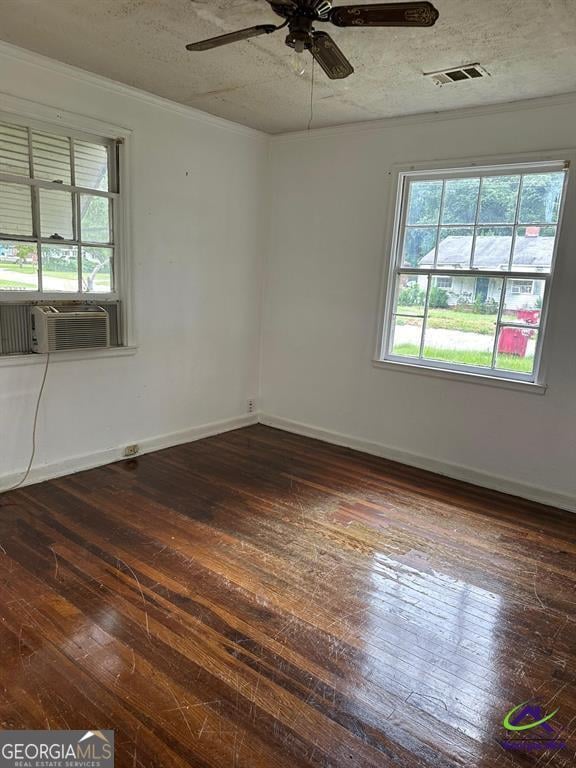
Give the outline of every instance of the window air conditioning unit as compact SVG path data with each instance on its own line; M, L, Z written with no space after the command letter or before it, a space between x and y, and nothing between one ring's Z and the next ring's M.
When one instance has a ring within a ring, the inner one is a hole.
M32 347L34 353L44 353L73 350L105 348L110 347L109 316L105 309L99 306L76 306L70 307L34 306L31 312L31 325Z

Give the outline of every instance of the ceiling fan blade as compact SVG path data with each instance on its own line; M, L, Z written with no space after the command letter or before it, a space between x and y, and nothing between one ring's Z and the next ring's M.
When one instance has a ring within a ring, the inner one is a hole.
M344 6L333 8L330 17L330 21L337 26L342 27L358 26L375 27L403 26L416 27L429 27L435 24L439 16L437 9L429 2L397 2L395 3L378 3L370 5L360 5Z
M234 32L222 35L195 43L190 43L185 48L190 51L206 51L221 46L255 37L276 31L277 27L273 25L265 24L267 25L259 25Z
M312 45L310 50L314 58L320 65L326 74L331 79L342 79L347 77L354 72L354 68L340 49L329 35L323 32L314 32Z

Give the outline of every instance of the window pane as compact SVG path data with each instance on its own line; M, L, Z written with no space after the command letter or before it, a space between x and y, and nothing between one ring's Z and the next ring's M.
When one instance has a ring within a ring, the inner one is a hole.
M442 227L440 230L440 243L438 251L437 264L437 268L454 269L468 269L470 265L474 229L471 227Z
M0 243L0 290L38 290L37 257L36 244L3 240Z
M508 223L513 224L515 220L520 180L519 176L505 176L487 177L483 179L481 187L480 198L479 223Z
M527 226L525 227L518 227L514 250L512 266L512 270L532 272L550 272L553 257L556 233L556 226L549 227Z
M412 317L394 316L393 321L391 348L391 353L400 356L419 357L423 322L421 318Z
M0 173L18 175L30 177L29 158L28 131L25 127L11 125L0 123Z
M47 292L78 292L78 251L77 247L65 245L41 244L42 260L42 280L43 290Z
M513 227L478 227L473 257L473 268L485 269L494 271L499 270L508 270L509 266L513 235Z
M77 186L107 191L109 190L108 166L108 150L105 146L74 140L75 176L75 183Z
M7 234L18 235L32 236L33 232L32 217L32 203L31 190L28 186L5 183L0 183L0 232Z
M440 181L418 181L410 183L408 207L407 224L410 225L437 224L439 220L443 183L440 179Z
M421 266L432 267L434 260L436 242L438 231L436 227L420 227L418 228L407 228L405 233L402 266L415 267Z
M398 280L397 289L396 312L403 315L416 315L423 316L424 314L428 281L428 276L424 275L401 275Z
M525 323L529 325L538 325L540 321L541 311L545 289L545 280L508 279L507 283L502 316L502 323Z
M440 289L444 289L450 291L452 290L454 281L454 276L443 276L437 278L436 283L436 287Z
M102 248L82 247L82 288L84 292L95 293L108 293L112 291L112 276L113 250L110 248Z
M466 178L464 179L452 179L446 181L445 196L442 217L442 223L447 224L474 224L476 217L480 179L478 178Z
M502 327L499 332L495 367L500 370L512 371L531 374L534 368L534 362L538 331L533 329L510 327Z
M556 223L558 219L561 199L565 176L564 171L544 174L530 174L523 177L519 219L521 223L532 223L536 224L551 223Z
M111 241L110 232L109 201L108 198L86 195L80 195L80 202L81 234L81 241L86 242L107 243Z
M496 325L503 280L479 277L478 278L451 276L451 287L447 289L440 286L446 285L448 276L437 275L432 278L423 355L425 359L446 361L460 365L491 367L496 331Z
M70 142L67 137L57 136L36 132L32 133L32 143L34 174L34 178L52 181L57 181L67 185L71 185L70 150Z
M43 238L69 239L73 239L72 195L67 192L62 192L57 190L39 189L40 207L41 233Z

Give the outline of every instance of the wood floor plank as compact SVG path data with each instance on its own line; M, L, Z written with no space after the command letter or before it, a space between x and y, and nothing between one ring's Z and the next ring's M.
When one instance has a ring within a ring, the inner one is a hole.
M564 768L574 763L576 742L576 517L567 513L345 449L258 425L20 490L0 496L0 726L7 728L114 728L118 766L218 768L382 768L489 768L524 765ZM511 707L531 698L550 709L560 707L557 724L567 748L528 756L502 750L502 718Z

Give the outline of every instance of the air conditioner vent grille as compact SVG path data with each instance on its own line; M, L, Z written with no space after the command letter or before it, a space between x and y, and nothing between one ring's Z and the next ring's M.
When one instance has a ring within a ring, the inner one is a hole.
M109 314L104 308L100 307L89 306L70 309L58 309L54 307L34 307L31 315L33 350L37 352L51 352L80 349L106 348L110 345Z
M464 82L490 76L490 73L479 64L468 64L460 67L452 68L436 72L424 73L425 77L430 78L436 85L441 86L451 83Z

